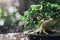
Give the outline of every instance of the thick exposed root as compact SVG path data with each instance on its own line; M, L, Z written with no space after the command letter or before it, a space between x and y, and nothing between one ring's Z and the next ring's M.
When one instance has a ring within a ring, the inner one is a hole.
M29 33L31 34L48 34L46 35L51 34L60 34L60 32L55 30L51 30L53 31L37 31Z

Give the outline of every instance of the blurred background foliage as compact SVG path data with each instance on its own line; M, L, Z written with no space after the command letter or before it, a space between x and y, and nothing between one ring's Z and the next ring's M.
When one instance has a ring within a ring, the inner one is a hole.
M25 30L31 29L34 30L38 29L43 21L46 20L46 17L50 16L54 18L56 18L57 14L58 16L60 12L60 0L0 0L0 34L1 32L5 33L5 31L8 32L21 32ZM55 26L58 26L59 29L60 24L59 20L60 22L60 19L59 19ZM41 19L41 17L42 17L42 18ZM59 18L60 18L60 17L59 16Z
M2 29L4 31L3 29L7 30L8 29L9 30L13 28L13 29L18 26L18 24L20 20L20 15L17 9L16 10L12 8L13 9L8 10L7 10L2 7L0 7L0 24L1 28L0 29ZM11 10L11 12L9 11Z

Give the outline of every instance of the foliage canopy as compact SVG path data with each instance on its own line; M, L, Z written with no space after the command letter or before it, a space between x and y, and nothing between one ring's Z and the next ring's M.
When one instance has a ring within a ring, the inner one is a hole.
M21 18L22 21L26 20L26 22L27 26L32 27L34 25L40 26L42 22L42 20L46 20L47 17L50 17L56 19L57 17L58 15L59 17L60 11L60 5L56 4L53 4L49 2L43 1L42 0L39 4L35 5L31 5L31 6L28 10L28 11L24 13L24 14Z

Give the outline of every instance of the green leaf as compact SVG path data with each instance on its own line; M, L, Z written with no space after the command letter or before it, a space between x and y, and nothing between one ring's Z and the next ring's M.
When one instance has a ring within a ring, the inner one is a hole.
M39 10L37 9L41 6L39 5L31 5L32 10Z
M57 7L55 8L60 9L60 5L56 4L51 4L52 7Z
M21 17L22 22L25 18L24 16L21 16Z

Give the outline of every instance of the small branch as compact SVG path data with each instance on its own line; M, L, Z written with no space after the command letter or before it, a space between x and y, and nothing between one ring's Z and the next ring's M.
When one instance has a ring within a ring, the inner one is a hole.
M58 31L56 31L55 34L60 34L60 32Z

